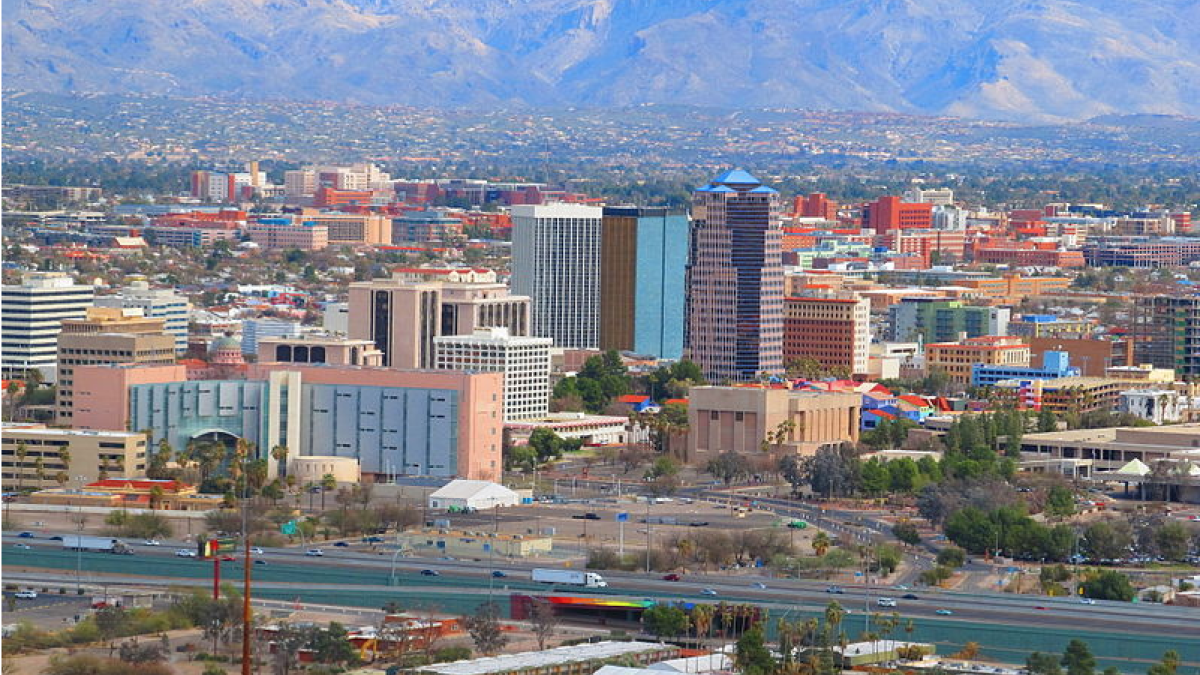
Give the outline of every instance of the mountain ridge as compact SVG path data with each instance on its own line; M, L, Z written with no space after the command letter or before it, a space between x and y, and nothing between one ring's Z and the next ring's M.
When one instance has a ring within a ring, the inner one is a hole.
M904 112L1026 122L1057 122L1127 114L1200 115L1200 34L1186 28L1200 24L1200 4L1189 0L994 0L981 4L949 0L372 0L4 0L3 75L7 89L318 100L430 106L690 104Z

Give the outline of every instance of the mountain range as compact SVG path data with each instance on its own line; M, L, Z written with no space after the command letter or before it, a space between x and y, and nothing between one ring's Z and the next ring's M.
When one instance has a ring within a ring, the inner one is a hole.
M1200 116L1200 1L1182 0L3 0L3 79L5 90L116 93L312 100L455 107L689 105L888 111L1042 123L1131 114Z

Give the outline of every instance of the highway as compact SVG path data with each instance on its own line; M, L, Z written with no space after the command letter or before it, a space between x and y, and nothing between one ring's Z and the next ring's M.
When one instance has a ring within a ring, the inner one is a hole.
M974 640L985 646L985 652L1014 662L1033 649L1060 651L1070 637L1086 638L1104 662L1132 667L1157 658L1167 649L1179 649L1185 661L1200 667L1200 609L1107 601L1085 606L1076 599L951 592L926 588L903 590L843 584L844 594L829 594L822 582L743 576L686 574L681 582L666 582L657 575L621 572L603 572L610 585L606 589L550 588L529 580L530 563L397 558L393 586L391 550L375 553L325 546L323 558L306 557L303 549L268 549L260 556L267 564L254 566L255 588L265 596L377 608L392 598L404 606L440 604L456 611L467 611L491 593L503 596L513 592L547 593L704 602L747 602L769 609L772 616L815 616L833 599L851 612L844 623L852 637L864 628L869 613L896 613L915 622L913 637L951 646ZM83 583L142 583L165 586L187 580L201 586L211 582L212 562L174 557L176 545L138 546L134 556L62 551L60 542L5 536L4 541L5 578L73 585L76 560L82 560ZM241 562L221 564L231 580L240 578ZM897 599L895 609L875 605L880 596ZM508 577L493 578L492 570L502 570ZM32 546L29 550L15 548L16 541ZM438 571L438 576L422 576L425 569ZM49 578L38 570L59 570ZM902 599L907 592L917 595L917 600ZM715 596L701 594L703 588L717 592Z

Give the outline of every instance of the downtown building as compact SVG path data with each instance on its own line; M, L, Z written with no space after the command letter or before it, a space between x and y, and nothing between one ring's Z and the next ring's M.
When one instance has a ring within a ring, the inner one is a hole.
M1134 299L1132 335L1136 364L1152 364L1159 368L1173 369L1181 378L1192 378L1200 374L1200 297L1141 296Z
M0 358L4 378L21 378L28 370L37 369L45 381L53 381L56 375L57 341L64 320L86 318L87 310L94 301L94 289L90 286L76 284L71 277L60 273L36 272L25 274L21 284L3 286L3 301L0 305L0 331L3 337Z
M401 268L394 271L392 278L352 283L349 290L348 326L349 337L372 341L383 354L383 365L394 368L433 368L437 365L434 338L444 335L470 335L478 328L503 327L514 337L531 335L531 298L511 294L507 285L498 281L495 271L482 269Z
M187 351L188 326L192 305L188 299L171 288L151 288L146 281L135 281L114 295L100 296L95 299L95 307L131 309L141 309L143 316L153 319L161 319L164 323L164 331L174 337L177 355Z
M709 381L750 381L765 375L783 374L783 336L784 280L781 255L780 195L743 170L731 170L694 192L689 262L687 269L687 313L685 333L685 354L699 365Z
M532 335L552 338L556 347L575 349L597 349L600 345L600 283L602 224L603 210L599 207L561 203L544 205L519 205L513 207L512 292L531 298Z
M439 336L435 338L436 366L439 370L449 370L475 372L497 372L503 374L504 422L545 418L549 412L551 357L552 339L526 336L510 336L506 328L478 328L470 335Z
M627 352L676 361L683 356L686 295L685 283L688 249L689 224L687 215L661 207L604 207L603 212L600 275L600 349Z
M785 298L783 351L785 364L804 359L812 359L824 368L844 371L845 376L868 374L871 337L869 300L853 294L842 293L818 296L797 296Z

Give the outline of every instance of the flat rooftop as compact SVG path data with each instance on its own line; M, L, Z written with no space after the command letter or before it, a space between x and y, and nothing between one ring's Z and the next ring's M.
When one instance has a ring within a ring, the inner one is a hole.
M445 675L478 675L552 667L556 665L577 662L618 658L625 655L667 649L668 645L646 642L625 642L606 641L595 643L561 647L540 651L525 652L428 666L419 669L424 672Z

